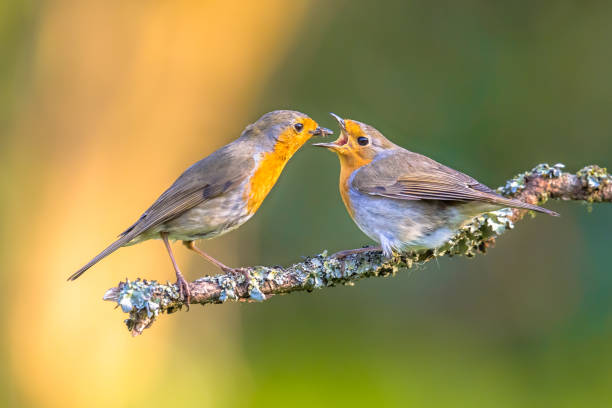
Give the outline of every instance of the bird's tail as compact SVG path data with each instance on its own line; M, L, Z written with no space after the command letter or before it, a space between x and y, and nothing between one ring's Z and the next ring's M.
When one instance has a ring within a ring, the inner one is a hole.
M505 205L509 207L526 209L535 211L547 214L553 216L559 216L559 214L553 211L540 207L536 205L530 204L519 200L507 198L503 198L503 200L499 200L499 204Z
M115 241L95 257L89 262L68 278L68 281L73 281L79 277L90 268L101 260L115 251L130 241L134 237L128 234L121 237Z

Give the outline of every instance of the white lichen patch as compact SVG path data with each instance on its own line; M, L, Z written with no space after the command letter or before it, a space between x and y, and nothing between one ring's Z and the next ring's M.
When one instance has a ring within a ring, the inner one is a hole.
M577 172L576 175L583 180L583 185L587 187L589 191L594 191L599 189L603 186L605 186L612 182L612 177L607 172L607 168L601 168L595 165L585 167Z
M227 275L219 275L211 278L222 288L222 290L218 300L222 303L228 300L238 300L236 288L236 280L231 278Z
M146 311L148 317L157 316L161 308L165 308L171 300L175 300L179 298L179 294L174 285L162 285L154 281L150 281L137 279L136 281L132 281L128 280L120 285L119 291L117 297L117 303L125 313Z
M539 164L529 171L519 174L510 180L503 186L498 188L497 192L506 196L514 196L525 188L526 183L528 176L540 176L548 178L556 178L560 177L565 167L565 165L558 163L552 166L546 163Z
M112 298L125 313L129 313L129 318L125 320L128 329L133 330L137 322L147 321L150 325L162 311L166 311L171 304L175 304L181 297L175 285L162 285L155 281L150 281L137 279L136 281L127 280L119 285L118 290L112 294Z
M466 225L458 231L456 235L449 240L447 244L433 251L435 256L450 255L463 255L471 257L484 250L483 243L490 238L496 237L508 230L515 227L510 218L512 211L509 207L475 217L472 222Z

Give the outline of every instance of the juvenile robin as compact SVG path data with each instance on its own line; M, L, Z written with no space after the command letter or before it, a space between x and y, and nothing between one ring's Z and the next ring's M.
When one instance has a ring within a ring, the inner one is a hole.
M423 155L409 151L391 142L372 126L352 120L344 119L332 114L341 127L341 134L335 142L314 144L337 153L341 165L339 188L344 203L351 217L361 230L373 240L379 243L381 247L365 248L343 251L336 255L340 258L350 254L378 250L389 256L395 251L434 249L444 244L459 228L477 215L507 207L521 208L558 216L555 212L521 201L504 197L467 175L443 165Z
M279 110L265 114L253 124L248 125L239 138L189 167L144 213L136 222L121 234L117 240L67 279L74 280L98 262L121 247L135 244L150 239L161 239L166 247L176 274L177 282L181 295L189 302L190 294L189 288L175 260L169 240L182 240L188 249L192 250L226 272L236 271L194 246L194 240L214 238L239 227L254 215L276 182L286 164L296 151L314 135L333 134L330 130L319 127L315 121L303 113L286 110Z

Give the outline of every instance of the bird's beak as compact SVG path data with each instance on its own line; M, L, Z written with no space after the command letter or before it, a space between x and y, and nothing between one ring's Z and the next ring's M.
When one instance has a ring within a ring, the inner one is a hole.
M333 142L331 143L316 143L312 144L312 146L321 147L327 148L332 150L336 150L339 146L335 145L337 144Z
M336 119L340 125L341 131L340 137L335 141L331 143L318 143L312 145L314 146L327 148L331 150L337 151L348 142L348 138L346 134L346 127L344 119L333 113L329 114Z
M344 119L335 114L330 112L330 115L336 119L340 126L342 131L346 131L346 127Z
M333 134L333 133L334 132L329 129L322 127L318 127L314 130L311 130L310 133L314 136L321 136L325 137L325 136Z

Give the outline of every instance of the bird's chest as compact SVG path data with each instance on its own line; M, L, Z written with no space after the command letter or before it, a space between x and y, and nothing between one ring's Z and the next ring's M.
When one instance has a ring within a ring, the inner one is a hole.
M349 169L345 169L344 166L341 170L339 185L339 189L341 197L350 216L354 219L355 214L355 210L352 202L351 193L351 188L350 186L354 177L355 173Z
M286 164L294 152L294 148L284 148L281 146L270 152L262 154L257 160L256 166L245 190L244 197L248 211L253 214L258 210L262 203L277 181L281 174Z

